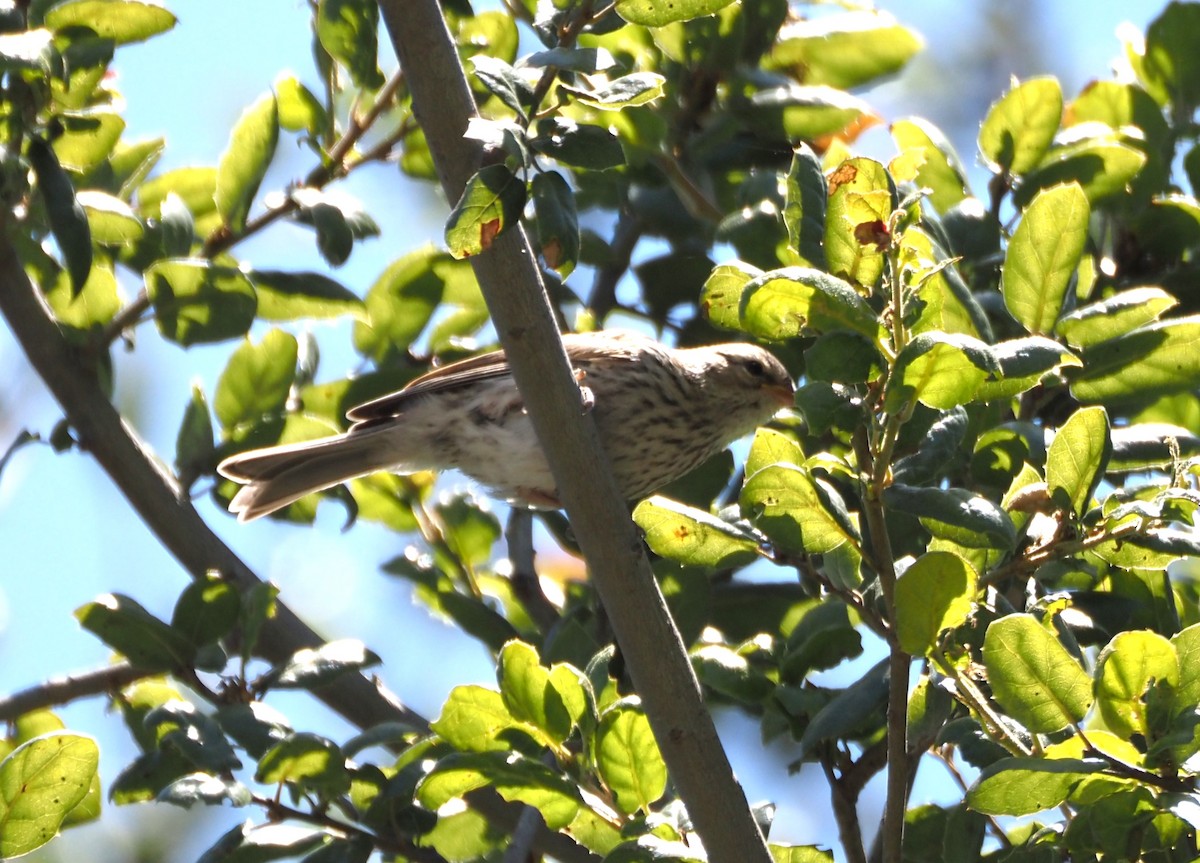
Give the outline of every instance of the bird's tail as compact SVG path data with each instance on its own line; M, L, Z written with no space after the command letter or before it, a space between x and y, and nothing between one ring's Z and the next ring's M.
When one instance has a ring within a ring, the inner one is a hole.
M395 454L376 430L366 430L318 440L248 451L226 458L218 467L218 473L244 485L231 500L229 509L242 521L249 521L282 508L307 495L380 470L404 468L396 464Z

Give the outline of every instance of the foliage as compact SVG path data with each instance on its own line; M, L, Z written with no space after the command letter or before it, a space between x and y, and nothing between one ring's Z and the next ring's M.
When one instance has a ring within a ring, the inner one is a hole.
M2 189L8 240L80 357L81 373L108 378L113 345L146 320L178 346L235 342L215 391L182 393L176 477L227 502L233 488L213 476L217 461L236 450L321 436L343 426L345 411L486 339L487 310L466 260L524 221L530 227L556 309L580 328L634 320L684 345L740 334L770 342L800 381L795 408L756 434L740 472L726 454L634 510L707 698L758 717L764 741L786 736L827 778L847 860L867 859L856 804L867 781L885 768L902 778L888 813L904 812L904 859L1190 860L1198 856L1197 755L1200 751L1200 593L1180 562L1199 555L1200 327L1194 292L1200 238L1198 6L1173 1L1125 53L1131 75L1068 94L1050 77L1017 82L982 114L978 145L992 180L975 190L942 133L920 117L895 120L888 165L853 153L856 136L881 118L850 92L901 70L922 42L887 15L855 10L792 20L786 2L512 2L505 13L444 4L481 113L467 131L487 156L446 223L446 249L423 249L393 262L361 297L325 273L259 271L237 262L236 244L284 219L306 226L332 269L379 227L335 182L366 162L392 159L411 178L433 179L433 164L401 72L384 77L377 59L378 9L366 0L313 3L318 92L286 75L237 119L219 164L154 173L166 141L127 142L111 68L116 49L174 27L170 11L138 0L60 0L0 9ZM294 727L270 704L281 689L316 690L379 661L359 642L334 642L263 670L253 660L276 601L270 588L241 593L215 572L185 589L167 622L124 595L106 595L78 610L78 622L133 665L139 679L112 696L141 752L105 793L116 803L230 804L259 814L218 840L208 859L365 860L373 848L394 859L494 860L513 839L476 807L486 789L536 810L546 828L611 861L701 860L646 716L599 621L588 585L572 584L555 604L533 583L502 578L499 522L469 498L435 498L429 477L372 476L290 506L280 517L306 523L324 497L420 541L384 567L496 655L497 687L458 686L434 721L375 726L346 741ZM15 718L0 764L0 855L15 857L101 810L94 744L41 711ZM314 353L283 327L249 341L251 324L350 315L364 373L322 378ZM940 760L965 782L958 805L907 807L905 778L925 760ZM283 140L311 152L310 174L273 197L259 190ZM868 651L882 660L842 686L812 680ZM775 860L830 860L824 849L774 846ZM117 295L117 269L143 280L133 301ZM559 516L543 515L552 534L573 551ZM738 257L713 266L718 243Z

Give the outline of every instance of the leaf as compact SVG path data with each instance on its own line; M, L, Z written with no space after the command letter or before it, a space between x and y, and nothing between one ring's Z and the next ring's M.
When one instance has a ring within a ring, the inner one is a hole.
M248 330L254 318L257 302L253 287L246 275L236 268L216 265L202 259L175 259L156 262L147 269L144 274L148 295L154 307L156 323L163 336L186 347L199 343L221 341L242 335Z
M918 517L923 526L935 536L971 548L1011 549L1016 542L1016 530L1008 513L988 499L962 488L928 488L907 486L897 483L884 490L884 501L892 511Z
M278 104L274 93L267 93L245 110L233 126L228 145L221 158L217 170L215 200L217 208L226 226L236 233L244 229L248 212L276 149L279 130Z
M475 789L490 785L506 800L522 802L537 809L551 830L561 829L572 822L581 807L579 793L574 784L552 769L532 759L490 752L486 753L454 753L441 759L432 771L423 778L417 790L417 799L427 808L435 809Z
M273 329L264 335L263 340L257 344L247 340L233 352L218 381L214 397L215 413L226 435L238 439L246 428L260 424L265 416L276 417L282 415L295 375L298 348L296 338L283 330Z
M1024 213L1008 246L1002 278L1002 287L1005 304L1014 317L1032 334L1052 333L1061 312L1067 289L1078 265L1087 239L1089 208L1087 199L1079 185L1072 184L1046 189L1038 193Z
M1130 400L1145 400L1167 394L1195 390L1200 384L1200 315L1156 322L1090 348L1083 352L1084 370L1071 381L1071 392L1080 402L1112 404Z
M159 792L155 799L160 802L165 802L188 809L198 803L206 805L220 805L226 802L237 808L249 805L253 799L251 792L240 782L203 773L196 773L177 779Z
M1087 511L1093 494L1103 477L1112 449L1107 412L1102 406L1078 409L1056 432L1047 452L1046 475L1047 487L1052 497L1060 506L1070 509L1079 518Z
M77 609L74 615L82 627L95 635L108 646L125 656L132 664L147 671L177 669L188 665L196 649L185 636L151 614L134 600L119 594L106 594Z
M931 190L929 200L936 210L943 215L968 197L966 172L952 145L942 132L922 117L912 117L897 121L891 125L890 130L900 152L915 152L920 160L915 179L918 185Z
M310 690L318 688L342 675L379 664L381 658L356 639L341 639L325 643L317 648L305 648L298 651L287 661L276 666L263 675L257 685L264 689L301 689Z
M917 335L901 350L889 379L885 398L887 410L897 414L916 401L938 410L946 410L972 402L984 381L1000 377L1000 366L988 345L973 337L960 334L929 332Z
M802 756L807 756L818 743L829 740L840 740L857 736L865 729L881 722L888 697L888 677L887 660L883 660L871 667L863 676L831 698L810 720L801 737L799 746Z
M558 691L551 683L550 671L541 665L537 652L532 646L519 641L508 641L500 652L498 666L498 680L503 701L515 719L529 723L541 731L550 744L560 745L572 730L572 720Z
M253 270L247 273L254 286L258 301L256 316L260 319L271 321L288 321L306 318L313 319L329 319L346 315L365 316L365 303L351 291L335 280L318 273L265 270Z
M238 622L241 602L237 589L230 583L208 575L203 579L193 581L181 594L173 612L171 625L174 630L182 634L197 648L214 643L231 632Z
M1064 802L1075 787L1088 778L1103 771L1106 762L1096 759L1004 758L983 769L978 780L967 792L966 801L971 808L986 815L1028 815L1057 806Z
M445 240L451 253L457 260L476 255L488 249L499 235L519 222L526 198L526 187L505 165L492 165L482 169L468 181L462 195L448 219L445 232Z
M750 97L749 104L742 109L752 129L768 139L790 142L805 140L821 141L836 136L850 142L864 130L878 123L880 119L866 102L843 91L825 86L806 86L792 84L759 90Z
M293 75L284 73L277 77L273 85L276 101L279 127L292 132L305 132L315 139L328 124L328 118L324 107L309 89Z
M832 274L864 287L870 287L878 281L884 269L884 252L889 242L887 231L895 201L895 190L891 178L880 163L864 158L852 158L840 164L829 176L829 196L825 227L824 247L829 270Z
M967 562L952 553L933 551L922 555L902 574L895 587L896 629L901 648L910 655L925 656L935 647L940 633L964 623L972 612L977 588L977 575Z
M674 22L684 21L712 14L729 5L732 0L616 0L616 12L624 19L630 23L643 25L649 27L661 27Z
M295 733L277 744L266 752L259 761L255 774L255 781L267 784L288 784L301 788L317 790L324 795L332 796L344 793L350 789L351 777L346 768L345 758L338 746L331 741L312 733Z
M1127 739L1134 735L1149 737L1151 729L1147 715L1148 706L1145 697L1153 684L1177 686L1180 680L1180 667L1174 644L1155 632L1129 630L1116 635L1103 650L1097 660L1096 700L1104 721L1113 732Z
M536 151L571 166L602 171L625 164L625 154L618 137L606 127L588 124L580 124L567 118L555 117L539 121L536 127L537 134L529 140L530 147Z
M857 543L857 529L846 510L843 502L834 489L813 476L807 469L780 464L766 466L747 480L740 495L740 505L744 513L755 516L755 521L772 540L788 551L801 551L811 554L830 553L851 538Z
M385 81L378 67L377 56L378 8L373 0L320 0L317 6L315 31L321 46L336 60L346 66L356 86L369 90L379 89Z
M898 24L893 16L885 12L873 10L842 12L788 22L780 29L777 40L764 61L765 68L787 72L797 80L809 85L823 85L846 90L864 85L900 71L922 46L922 39L917 33Z
M1053 733L1081 721L1093 703L1091 680L1079 663L1046 628L1030 615L1012 614L994 621L988 627L983 646L983 657L994 696L1003 708L1034 733Z
M759 704L775 690L775 683L761 670L751 665L747 659L724 645L709 644L699 647L691 653L690 657L693 668L701 684L728 698L748 704Z
M574 192L562 175L555 170L536 173L531 184L531 189L537 220L537 237L540 253L547 266L556 271L564 281L574 270L579 260L581 242Z
M85 211L77 199L71 182L54 151L40 137L30 136L28 143L28 157L37 179L50 227L65 263L75 295L82 291L92 267L92 244L90 228Z
M613 79L597 89L591 90L571 90L581 103L601 110L616 111L628 107L647 104L664 96L665 77L656 73L646 72L639 72Z
M0 856L6 859L26 854L43 845L56 835L65 818L87 795L97 774L99 748L91 737L59 731L34 738L20 745L0 762Z
M94 171L112 155L126 125L125 120L116 112L100 109L91 109L78 112L64 113L57 117L63 131L53 142L53 150L62 166L70 170L81 173Z
M824 247L825 224L827 201L825 180L819 159L809 146L802 142L794 151L787 179L787 195L784 213L784 221L788 231L789 247L798 257L797 263L820 270L826 267Z
M1024 175L1037 166L1049 148L1061 121L1063 104L1062 91L1058 81L1051 77L1035 77L1016 85L990 107L979 132L979 148L993 171Z
M211 773L230 772L241 768L241 762L217 722L211 717L199 711L189 702L177 699L160 705L147 712L143 721L145 729L154 735L159 751L165 754L176 753L182 756L191 768Z
M756 559L758 544L752 536L717 517L661 496L654 496L638 504L633 513L634 520L645 534L646 542L655 553L687 565L719 569L742 566Z
M763 427L756 430L744 467L746 477L752 476L762 469L770 465L779 463L799 467L804 459L804 454L798 443L787 434Z
M332 192L310 187L292 189L291 198L297 207L294 217L300 223L312 225L317 233L318 251L333 267L341 266L349 257L355 240L379 235L379 227L363 209L358 201L342 193Z
M22 32L13 32L0 34L0 70L35 70L48 77L57 70L61 75L62 59L54 44L54 34L45 29L33 29Z
M86 281L78 293L74 291L69 275L61 270L54 275L52 283L45 285L45 298L59 323L85 331L96 329L112 320L122 306L114 273L110 265L98 259L92 267Z
M97 243L107 245L118 245L138 240L144 233L144 227L130 206L119 198L97 191L82 191L76 194L76 199L83 208L87 217L92 239Z
M818 270L802 267L787 267L763 273L748 271L738 265L724 265L715 269L704 287L701 297L701 309L714 324L731 329L739 329L767 340L781 340L812 331L819 333L846 330L859 333L875 341L882 332L875 314L868 304L845 281Z
M109 39L119 45L143 41L173 28L177 21L176 17L167 9L158 4L139 0L65 0L46 11L44 22L46 27L58 32L74 27L86 27L102 38Z
M459 685L452 690L438 718L431 723L431 729L457 749L470 752L509 751L512 747L501 736L504 732L520 727L505 705L501 693L473 685Z
M629 814L639 811L649 811L650 805L659 799L665 791L668 774L648 720L641 710L631 705L619 705L611 708L603 715L595 734L594 753L599 774L615 797L615 804L620 811Z
M1076 183L1080 185L1087 199L1093 205L1124 193L1146 164L1147 156L1141 151L1109 136L1078 141L1053 150L1037 169L1026 177L1025 182L1014 192L1013 201L1018 207L1024 208L1038 191L1057 185Z
M1060 318L1054 330L1074 347L1087 348L1128 333L1137 328L1155 322L1165 313L1178 306L1178 299L1160 288L1154 287L1137 287L1124 290L1108 298L1084 306Z

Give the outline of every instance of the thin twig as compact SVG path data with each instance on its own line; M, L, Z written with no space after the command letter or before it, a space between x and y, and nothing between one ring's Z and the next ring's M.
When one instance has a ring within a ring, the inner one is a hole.
M83 698L107 694L121 689L138 680L162 673L138 668L127 662L119 662L101 668L54 677L0 699L0 722L11 722L28 712L64 705Z
M514 594L530 618L542 633L548 632L559 620L560 610L551 602L542 589L540 580L535 567L535 552L532 533L533 517L530 511L515 507L510 513L505 532L508 555L512 568L510 580Z

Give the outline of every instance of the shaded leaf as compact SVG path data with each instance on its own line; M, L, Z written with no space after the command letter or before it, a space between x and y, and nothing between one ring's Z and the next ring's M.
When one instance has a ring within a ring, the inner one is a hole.
M225 223L233 232L243 231L249 209L276 149L279 129L278 103L274 94L269 92L247 108L233 126L228 144L218 164L215 195L217 209Z

